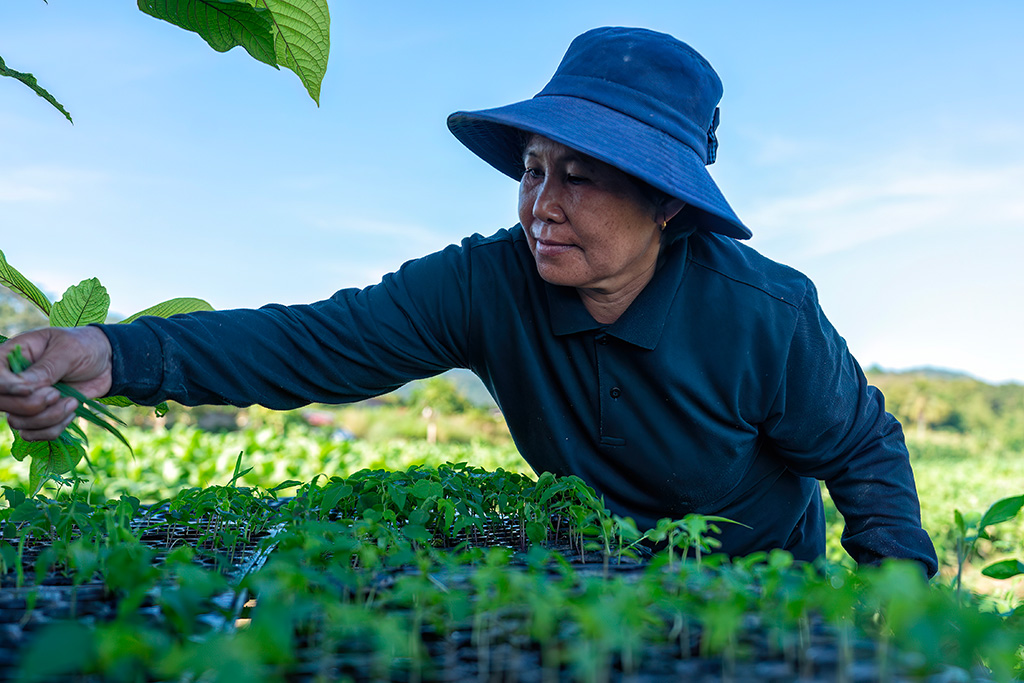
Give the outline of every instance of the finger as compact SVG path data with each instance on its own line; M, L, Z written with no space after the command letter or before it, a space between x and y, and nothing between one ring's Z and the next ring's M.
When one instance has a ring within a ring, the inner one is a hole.
M73 399L62 399L32 415L9 415L8 420L9 425L14 429L18 430L25 440L46 440L56 438L60 433L74 417L78 402ZM44 437L39 435L44 433L53 435Z
M59 391L54 387L47 386L24 395L6 395L0 394L0 411L16 416L25 417L35 415L59 402L62 397Z
M26 441L54 441L58 439L75 417L73 412L61 423L42 430L29 430L19 431L19 435Z
M0 396L6 395L9 396L24 396L31 393L34 389L31 385L18 375L16 375L8 370L0 370Z

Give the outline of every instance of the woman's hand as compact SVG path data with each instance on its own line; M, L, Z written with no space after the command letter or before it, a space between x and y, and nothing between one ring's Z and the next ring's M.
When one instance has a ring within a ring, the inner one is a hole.
M29 441L53 440L57 438L74 417L78 403L75 399L63 397L53 385L58 382L64 382L91 398L103 396L109 391L112 381L112 356L111 347L105 333L94 327L75 328L46 328L21 334L0 345L0 411L7 413L9 426L19 431L22 438ZM13 374L6 359L15 346L20 346L25 357L33 364L21 374Z

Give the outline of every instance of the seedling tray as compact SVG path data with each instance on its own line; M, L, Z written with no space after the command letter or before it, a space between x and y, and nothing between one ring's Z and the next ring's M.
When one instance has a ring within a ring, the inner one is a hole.
M376 581L377 601L385 606L375 610L373 621L405 624L404 637L414 644L415 652L385 651L370 631L348 624L333 632L329 624L312 636L301 638L287 681L341 680L367 681L433 681L449 683L468 681L503 681L529 683L581 681L627 681L637 683L657 683L684 680L707 681L845 681L852 683L886 680L942 681L939 677L901 675L881 667L879 645L870 639L840 633L819 615L810 615L800 629L780 630L760 615L744 614L725 653L708 654L704 648L705 631L688 615L685 638L669 615L654 608L648 613L651 621L660 621L661 636L638 645L628 656L611 651L595 634L583 633L581 622L565 620L546 641L531 633L531 616L525 595L518 606L514 599L488 615L486 608L469 617L439 623L428 621L412 632L418 618L408 606L389 605L383 591L403 591L403 580L425 580L414 570L406 570ZM580 596L607 580L622 585L638 584L650 569L647 565L611 566L606 570L598 566L574 572ZM462 568L425 577L443 593L473 595L469 612L477 609L482 585L487 582L473 568ZM552 569L546 580L564 583L566 574ZM510 574L523 574L524 568L510 565L503 570ZM480 626L481 612L487 624Z
M60 566L51 572L45 532L23 540L18 564L0 578L0 680L13 678L21 651L37 652L42 629L70 619L93 647L128 615L128 625L174 646L175 661L159 660L153 654L128 652L115 663L121 680L212 680L229 673L234 679L299 682L328 680L425 682L486 681L562 682L761 681L923 681L931 683L988 679L958 666L979 661L977 653L1014 652L1016 644L997 615L982 615L927 589L916 569L897 565L874 574L824 574L781 553L732 561L712 555L703 535L713 518L666 520L648 540L668 547L655 555L581 483L542 475L535 483L498 471L492 479L458 464L433 471L416 468L400 473L365 472L301 486L296 498L270 502L242 489L191 490L168 506L144 510L127 529L113 530L146 558L150 579L136 581L109 570L102 576ZM41 676L46 680L106 680L100 659L91 658ZM214 587L185 609L172 598L191 579ZM880 630L872 620L893 605L906 621L900 630ZM927 632L923 647L901 635ZM77 537L65 527L62 550ZM999 641L997 649L983 650L986 641ZM198 624L182 624L182 613Z
M112 590L98 572L83 580L66 567L48 567L40 575L37 571L39 559L53 545L47 539L25 543L21 556L21 576L13 569L0 576L0 681L15 679L20 653L39 630L50 624L70 620L88 624L113 620L117 616L120 597L117 591ZM194 565L219 573L227 579L229 588L210 598L211 611L198 617L209 630L224 630L232 627L248 598L248 591L237 588L239 580L260 567L273 549L272 538L279 528L264 529L244 541L226 549L207 533L192 526L172 521L166 515L167 505L157 508L144 508L128 528L141 547L150 550L149 561L159 567L175 549L185 547L194 551L191 561ZM152 586L138 603L137 614L159 618L157 598L163 586ZM73 532L67 541L75 541L81 535ZM5 525L0 522L0 535ZM16 546L11 546L11 553L16 552Z

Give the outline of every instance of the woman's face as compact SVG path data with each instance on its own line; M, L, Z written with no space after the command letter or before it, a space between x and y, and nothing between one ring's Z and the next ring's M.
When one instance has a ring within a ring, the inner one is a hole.
M544 137L534 135L524 149L525 172L521 181L519 197L519 219L524 228L541 277L549 283L589 290L602 295L641 290L653 276L661 244L661 226L653 204L624 172Z

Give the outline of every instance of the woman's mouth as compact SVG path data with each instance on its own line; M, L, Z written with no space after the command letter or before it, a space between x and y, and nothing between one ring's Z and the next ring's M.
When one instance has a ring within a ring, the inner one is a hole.
M555 256L577 248L575 245L551 240L535 239L535 254L538 256Z

